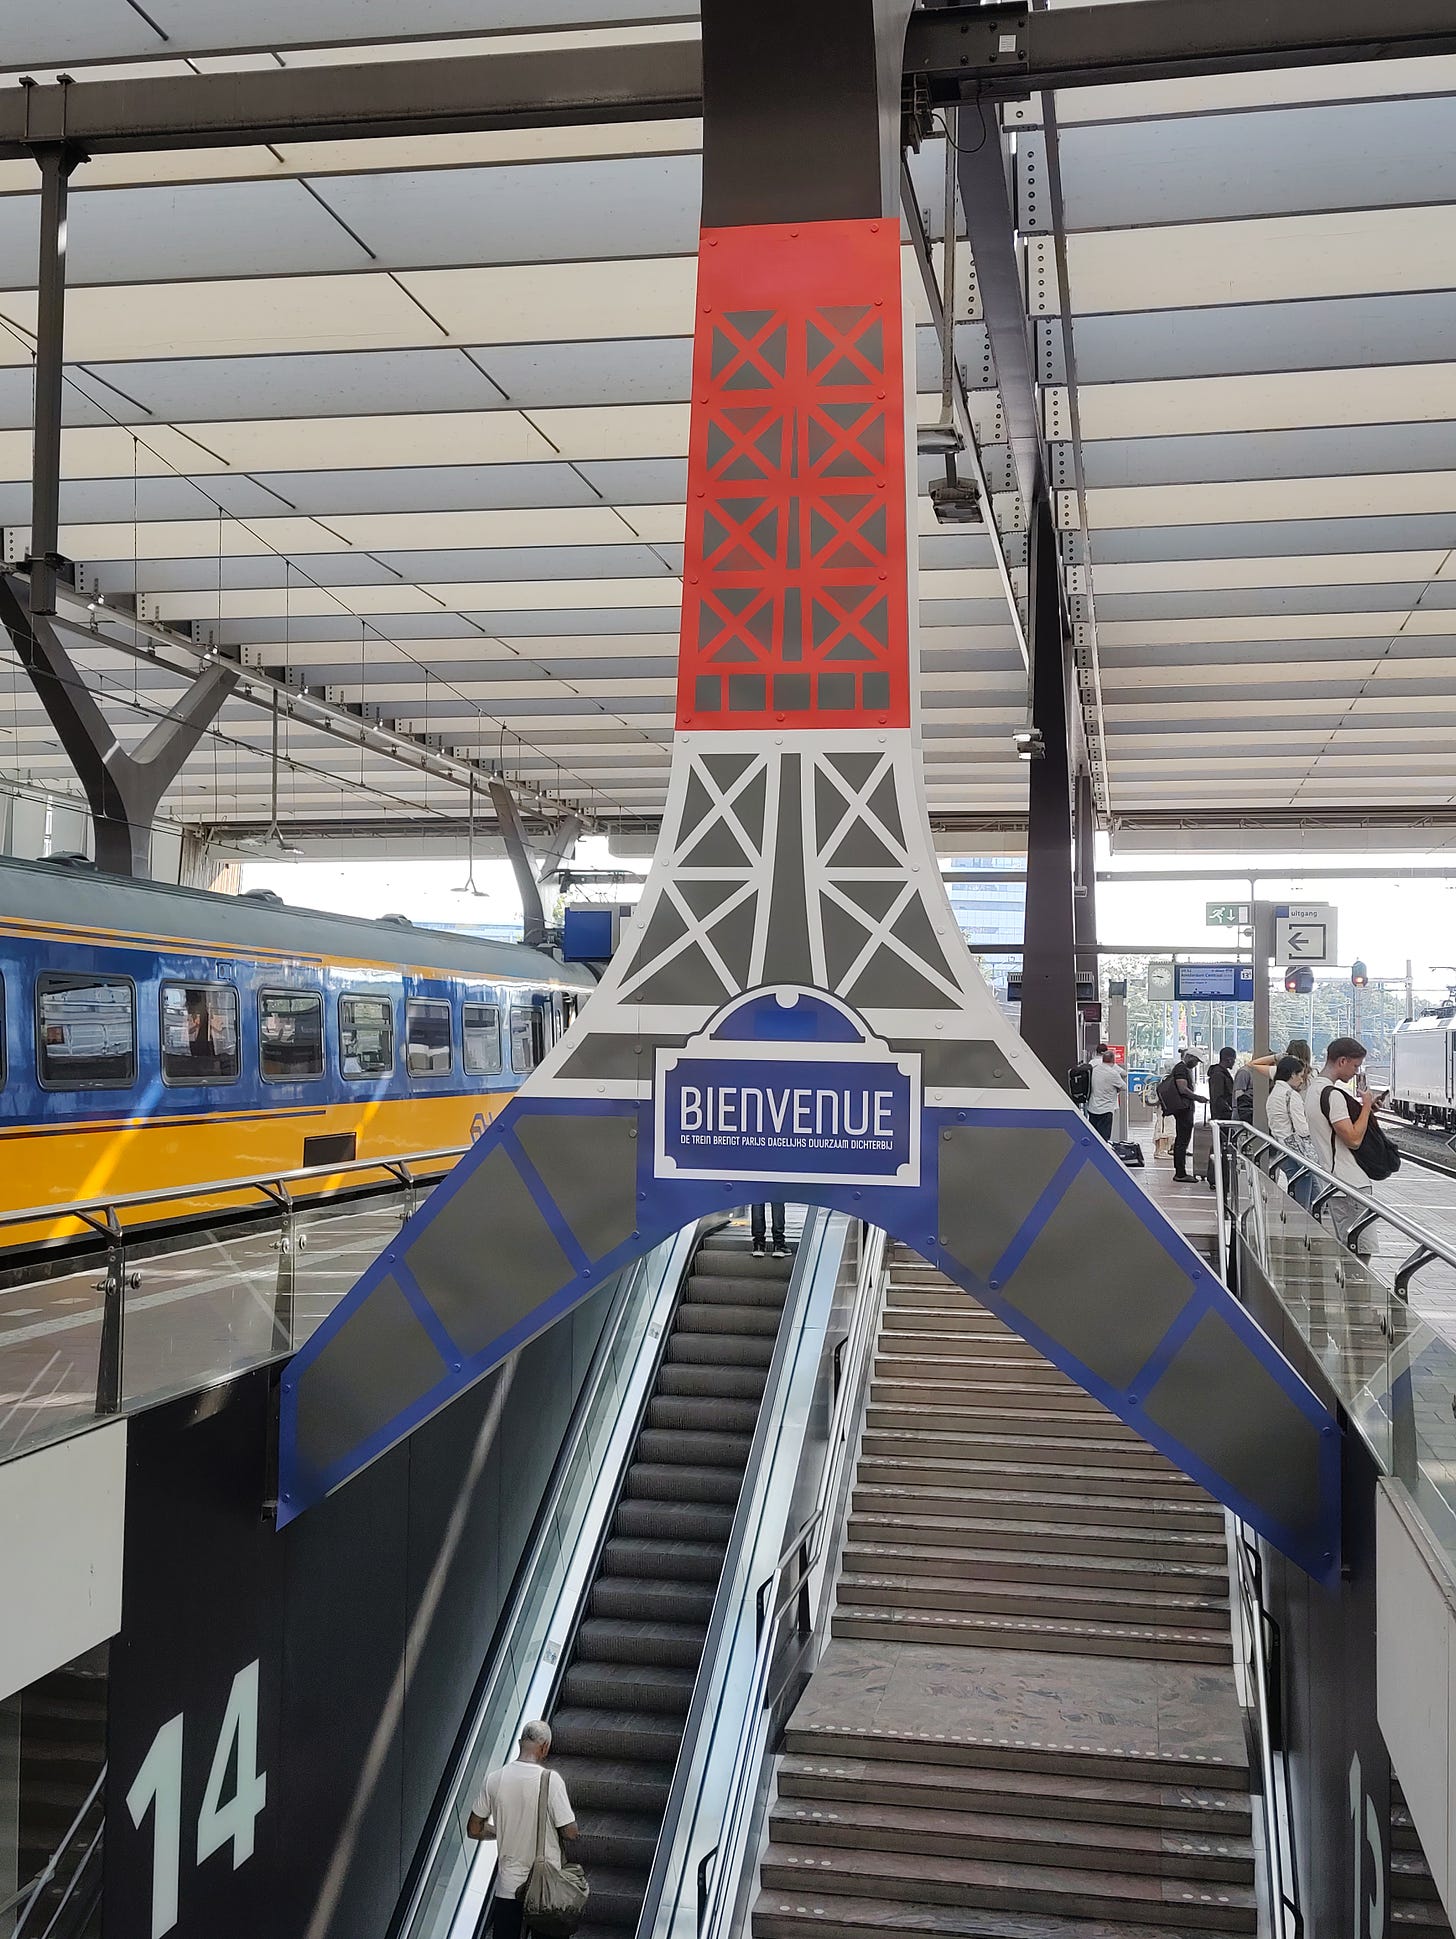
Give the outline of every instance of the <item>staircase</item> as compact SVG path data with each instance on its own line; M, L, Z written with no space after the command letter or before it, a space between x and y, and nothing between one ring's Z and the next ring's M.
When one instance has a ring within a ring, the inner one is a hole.
M1413 1820L1398 1782L1392 1778L1391 1793L1391 1904L1390 1931L1401 1939L1450 1939L1451 1928Z
M554 1748L583 1836L571 1854L588 1868L592 1893L580 1939L635 1933L657 1843L792 1270L792 1260L753 1259L746 1232L726 1227L701 1245L673 1318L663 1360L553 1717Z
M895 1248L829 1649L788 1726L752 1925L755 1939L868 1939L873 1933L985 1939L1189 1939L1189 1934L1257 1932L1249 1779L1232 1675L1223 1512L1184 1476L931 1267Z
M1166 1459L932 1268L896 1256L879 1346L834 1629L835 1635L1026 1648L1230 1665L1229 1586L1222 1511Z

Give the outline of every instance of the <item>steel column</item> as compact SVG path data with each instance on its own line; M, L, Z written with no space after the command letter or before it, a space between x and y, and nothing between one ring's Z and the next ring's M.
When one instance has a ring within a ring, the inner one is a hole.
M1074 928L1077 976L1096 976L1098 972L1095 838L1096 819L1091 772L1084 766L1077 770L1074 792Z
M64 354L64 323L69 175L80 158L74 149L55 144L37 152L41 176L40 227L37 286L38 301L34 396L31 533L31 611L37 614L54 614L56 607Z
M1040 732L1043 751L1029 763L1028 854L1021 1018L1021 1034L1043 1065L1061 1083L1078 1056L1076 997L1067 635L1063 618L1057 537L1049 500L1043 494L1033 502L1029 543L1032 726Z
M92 815L96 864L107 872L145 880L149 873L151 831L158 804L239 679L238 668L221 662L203 668L179 703L151 729L133 754L123 750L60 638L68 624L32 608L31 589L23 576L0 578L0 619L84 788Z

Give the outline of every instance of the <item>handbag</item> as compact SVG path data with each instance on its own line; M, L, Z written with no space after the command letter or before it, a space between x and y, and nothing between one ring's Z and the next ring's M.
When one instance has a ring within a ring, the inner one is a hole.
M538 1804L535 1858L522 1895L527 1928L546 1939L569 1939L580 1923L590 1894L584 1870L576 1863L553 1864L546 1856L550 1772L542 1769Z

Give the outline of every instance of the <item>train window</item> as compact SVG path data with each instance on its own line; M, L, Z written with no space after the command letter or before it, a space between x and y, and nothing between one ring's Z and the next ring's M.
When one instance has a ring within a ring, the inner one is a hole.
M500 1012L497 1006L465 1002L462 1007L464 1068L467 1075L499 1074L503 1067Z
M260 1071L265 1080L275 1082L317 1078L323 1074L323 999L317 992L276 990L259 992Z
M239 1036L239 1004L237 992L231 985L164 982L160 991L161 1076L167 1085L233 1083L240 1075Z
M544 1034L540 1016L534 1005L527 1003L514 1006L511 1011L511 1056L513 1069L520 1075L528 1074L545 1055Z
M46 1088L70 1090L131 1087L136 1076L135 992L130 978L108 974L43 972L36 982L37 1063L40 1081Z
M392 1000L382 997L343 995L339 1001L340 1045L340 1068L344 1078L365 1078L392 1074L394 1067L394 1017Z
M449 1075L453 1061L451 1014L450 1004L446 1001L411 999L406 1002L406 1055L409 1074L419 1077L433 1077Z

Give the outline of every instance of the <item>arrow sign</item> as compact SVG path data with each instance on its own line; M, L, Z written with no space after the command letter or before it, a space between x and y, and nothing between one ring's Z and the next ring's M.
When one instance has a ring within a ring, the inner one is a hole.
M1297 915L1279 916L1276 921L1275 958L1279 964L1323 965L1336 959L1334 913L1333 909L1321 909L1315 917L1302 911Z

